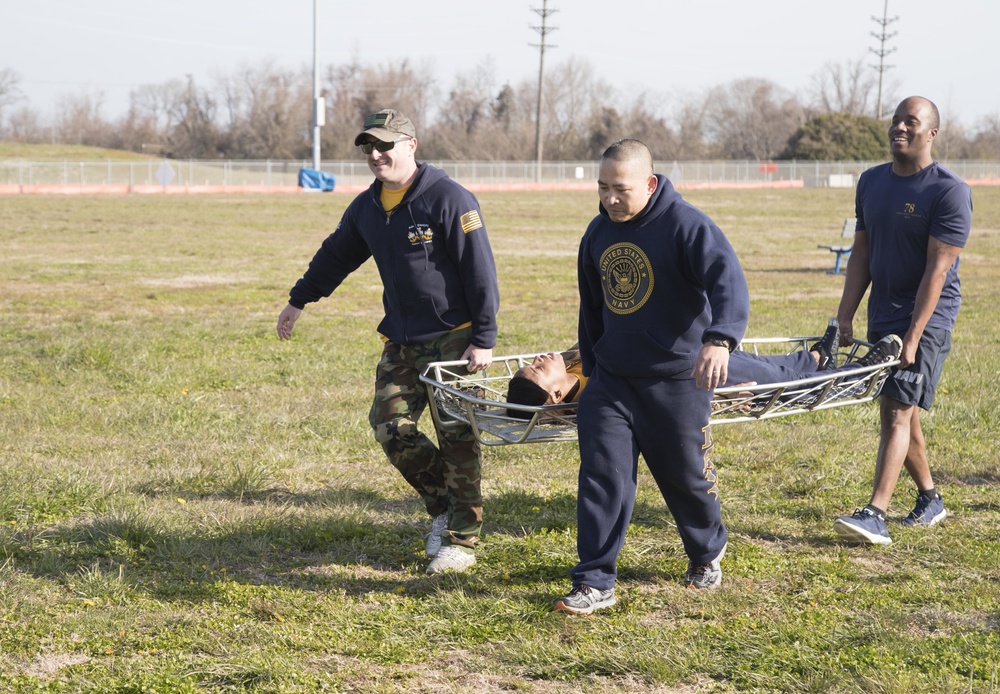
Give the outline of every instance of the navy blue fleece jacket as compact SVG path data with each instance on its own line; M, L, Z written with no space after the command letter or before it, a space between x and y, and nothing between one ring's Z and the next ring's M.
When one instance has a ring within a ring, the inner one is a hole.
M728 338L737 342L743 339L749 316L749 296L746 280L736 254L722 231L705 214L682 199L665 176L657 175L658 187L642 212L625 223L612 222L603 206L584 234L578 256L578 278L581 297L579 335L583 373L590 377L597 364L610 373L623 377L690 378L694 357L708 338Z
M330 295L352 271L373 256L383 284L384 317L377 330L391 341L407 345L432 340L464 324L472 322L471 342L475 347L492 348L496 345L499 293L495 264L479 205L474 195L449 178L442 170L424 163L418 163L418 174L398 207L389 216L380 204L381 183L376 181L352 201L334 232L323 242L305 273L290 292L290 305L299 308Z

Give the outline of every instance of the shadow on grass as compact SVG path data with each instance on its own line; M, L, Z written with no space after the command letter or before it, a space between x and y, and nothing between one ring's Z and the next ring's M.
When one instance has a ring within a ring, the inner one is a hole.
M80 575L103 576L110 592L133 591L164 600L199 601L216 600L236 583L248 586L279 586L285 589L337 593L350 596L379 592L419 595L441 590L442 577L425 576L424 538L429 526L418 500L389 499L372 489L344 486L295 495L281 490L247 499L228 518L190 502L183 505L186 522L168 521L134 509L112 511L35 531L6 531L0 538L0 557L6 557L21 571L69 584L78 583ZM575 494L565 492L544 496L524 491L506 491L486 498L485 543L483 555L505 568L502 581L509 584L531 584L540 580L564 582L575 559ZM677 539L666 505L638 502L632 519L635 525L659 529ZM486 594L496 587L473 574L462 577L462 590ZM657 578L659 572L628 569L631 579ZM535 545L530 551L515 546L521 542ZM552 542L551 553L543 548Z
M186 499L234 501L246 504L272 503L277 505L298 507L327 506L352 506L391 503L385 495L371 489L360 486L345 485L320 487L306 492L296 492L280 487L264 487L249 489L235 488L231 485L215 488L188 489L183 486L169 486L146 484L135 487L136 493L150 499L164 498L168 499L181 498Z

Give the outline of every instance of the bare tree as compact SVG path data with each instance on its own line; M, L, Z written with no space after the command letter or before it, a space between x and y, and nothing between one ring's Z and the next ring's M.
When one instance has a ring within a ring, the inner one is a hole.
M609 84L593 77L593 68L587 61L577 58L571 58L558 64L550 71L542 110L546 113L544 120L548 127L544 134L544 151L548 159L580 159L589 156L592 145L587 128L587 120L605 104L614 100L614 91Z
M481 156L485 145L498 126L495 116L493 92L495 81L494 69L491 61L485 61L469 72L457 75L446 100L440 109L437 121L425 130L421 146L423 156L430 158L454 159L475 158L491 158Z
M624 137L623 133L629 128L626 117L611 105L601 104L594 107L586 124L588 138L586 159L598 159L609 145ZM635 133L627 136L646 141L639 134Z
M717 87L710 92L706 104L706 118L707 133L711 142L718 146L720 155L726 158L767 160L777 157L784 148L789 138L805 121L805 112L795 97L774 83L766 80L752 78L735 81L724 87Z
M466 73L459 74L448 91L448 98L439 109L437 120L422 132L421 156L430 159L524 160L530 158L533 146L534 130L534 86L522 85L519 91L509 84L497 87L493 63L487 60Z
M357 151L353 144L353 137L359 131L363 116L358 116L353 97L360 90L363 78L361 65L356 59L349 63L337 66L327 66L323 80L326 108L326 126L321 129L321 146L323 157L330 159L350 159L357 156Z
M990 159L995 160L1000 159L1000 114L996 112L982 118L978 121L975 134L971 140L968 156L981 159Z
M615 141L627 137L637 139L647 144L656 160L673 159L678 146L677 137L664 118L655 115L657 109L648 104L649 95L641 93L621 112L607 104L596 105L587 124L589 146L582 158L598 159L606 148Z
M498 93L492 105L492 111L495 127L493 131L493 141L486 147L495 154L490 158L513 160L531 160L535 153L535 132L534 121L537 114L537 85L524 81L519 89L515 89L511 84L505 84Z
M54 127L60 142L101 147L111 147L111 135L114 127L102 117L103 95L93 95L86 92L78 95L61 97L57 105Z
M659 161L717 158L772 159L791 147L790 138L817 115L845 114L858 118L871 110L874 79L861 60L827 65L814 76L807 108L797 96L766 80L751 78L720 85L702 94L661 96L644 92L624 98L594 74L586 59L572 58L550 69L544 107L546 124L544 151L549 160L597 159L610 142L625 136L645 140ZM15 103L25 100L18 89L20 77L10 69L0 69L0 136L14 141L79 143L190 158L305 158L311 150L311 80L305 69L283 70L265 62L216 77L211 89L200 88L191 77L138 87L130 96L129 111L114 123L104 119L102 95L78 95L61 100L57 115L49 123L27 105L14 110ZM517 83L497 84L493 63L488 60L456 76L442 101L429 67L405 60L373 66L355 57L347 64L326 66L322 82L327 111L321 146L323 159L363 160L352 143L366 115L382 108L397 108L412 117L421 139L421 158L432 159L532 160L538 88L532 77ZM935 146L939 158L1000 157L1000 114L983 119L972 132L957 123L944 123ZM816 142L825 147L823 137L840 132L829 126Z
M169 155L178 158L213 158L218 156L219 130L215 121L216 111L216 102L212 95L195 84L193 77L189 75L184 88L167 107L168 116L173 124L166 137Z
M20 80L20 76L16 72L9 68L4 68L0 70L0 134L4 133L4 123L5 113L7 109L18 101L22 96L18 87Z
M306 75L277 69L271 62L256 68L243 66L234 75L221 77L217 80L228 118L220 143L220 150L226 157L256 159L279 158L287 159L306 156L309 150L311 93Z
M705 98L700 98L693 96L679 97L673 118L677 132L677 143L676 148L671 159L680 160L694 160L707 158L709 154L709 147L706 141L707 102ZM665 153L656 155L667 159L669 155Z
M322 142L324 158L350 159L358 156L353 141L367 115L385 108L393 108L406 114L414 123L420 138L430 123L428 119L429 104L434 103L437 93L430 69L427 65L413 66L406 60L380 67L365 66L356 59L349 64L327 68L323 82L327 105L327 126L323 129Z
M176 109L171 109L172 105L182 100L186 89L185 81L178 79L173 79L159 84L145 84L130 92L130 105L129 109L137 119L150 120L162 133L171 130L175 124L172 119L176 114Z
M48 142L53 144L56 140L53 128L45 123L37 111L27 106L23 106L11 111L7 118L7 123L4 137L12 142L31 143L35 144ZM4 132L1 128L0 132Z
M382 109L393 108L406 114L418 128L429 124L428 120L429 104L435 100L436 94L435 84L429 65L413 66L405 59L397 63L383 66L363 68L361 84L357 87L352 99L358 116L355 122L355 130L361 125L365 116Z
M479 63L473 70L466 73L459 73L456 77L444 107L440 111L439 120L441 124L462 128L468 133L473 133L481 126L492 120L493 111L492 106L496 89L495 67L491 58Z
M810 105L818 113L844 113L854 115L870 115L874 109L874 95L878 86L877 76L871 71L864 58L843 63L828 63L818 72L813 75L810 93Z

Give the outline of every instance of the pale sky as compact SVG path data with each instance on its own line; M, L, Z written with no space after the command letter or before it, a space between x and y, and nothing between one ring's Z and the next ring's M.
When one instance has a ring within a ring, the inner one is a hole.
M281 66L312 69L314 0L0 0L0 68L11 68L21 76L20 88L33 108L48 116L62 95L103 95L105 117L116 118L127 110L129 92L142 84L157 84L191 74L201 87L211 87L212 74L229 74L244 65L257 66L270 59ZM805 98L813 77L828 63L844 64L863 58L866 65L878 63L875 15L881 19L885 0L843 0L837 3L805 0L547 0L550 14L546 68L573 58L587 61L595 73L623 94L644 92L662 98L693 94L743 78L765 78ZM432 70L443 92L456 76L491 60L498 84L537 80L539 31L542 0L387 0L363 1L318 0L319 63L342 64L357 56L364 64L385 65L405 57ZM937 102L945 124L954 120L972 128L983 116L1000 113L994 46L1000 15L999 0L888 0L889 26L887 88L898 97L919 94Z

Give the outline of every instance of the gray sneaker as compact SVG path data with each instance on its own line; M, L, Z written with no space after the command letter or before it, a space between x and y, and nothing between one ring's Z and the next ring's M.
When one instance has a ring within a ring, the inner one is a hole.
M433 520L431 529L426 541L425 550L426 555L432 558L437 556L442 546L442 538L443 534L447 528L448 518L448 513L446 512L436 516Z
M685 585L690 588L695 589L716 589L721 585L722 581L721 561L725 554L727 546L724 546L721 552L715 559L708 563L696 563L689 560L687 571L685 577Z
M613 587L607 590L599 590L583 584L573 587L571 591L556 602L552 611L578 615L588 615L597 610L614 606L616 600Z

